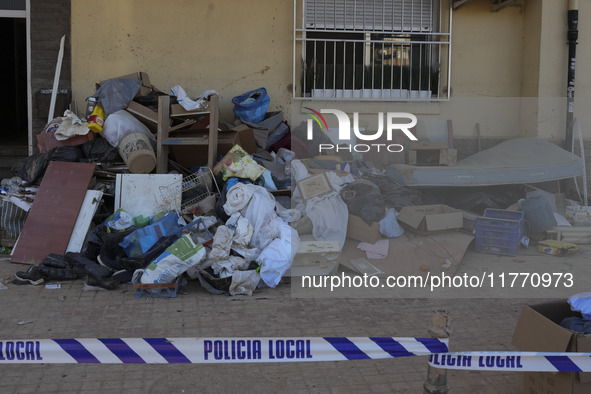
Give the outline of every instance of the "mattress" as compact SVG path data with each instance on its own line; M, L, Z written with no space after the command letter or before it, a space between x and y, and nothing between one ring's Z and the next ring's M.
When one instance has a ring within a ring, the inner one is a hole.
M535 138L519 138L504 141L493 147L475 154L457 162L455 166L422 166L402 164L394 164L386 169L386 175L395 182L407 186L482 186L516 184L537 183L574 177L583 173L584 163L581 158L548 141Z

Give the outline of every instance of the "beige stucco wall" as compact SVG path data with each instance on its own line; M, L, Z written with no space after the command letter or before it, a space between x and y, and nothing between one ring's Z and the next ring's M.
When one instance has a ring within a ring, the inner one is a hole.
M182 86L192 98L206 90L215 89L221 94L222 120L231 117L231 98L239 94L263 86L267 88L272 99L271 109L282 111L289 101L288 85L291 81L291 54L292 4L290 0L256 1L198 1L176 0L165 1L149 0L106 0L99 2L87 0L73 0L72 5L72 64L73 95L81 109L84 98L93 94L95 82L141 70L148 73L153 84L164 92L176 85Z
M172 0L165 2L150 0L103 1L75 0L72 5L72 89L80 112L84 98L94 93L94 82L141 70L148 73L153 84L164 91L177 84L183 86L190 96L196 96L210 88L221 93L222 120L233 121L231 98L241 93L264 85L272 98L269 110L281 110L293 127L307 118L300 107L333 108L362 113L362 122L367 128L377 127L376 112L401 111L416 113L419 119L454 119L454 135L461 137L475 136L476 123L483 137L513 137L530 135L558 139L563 138L566 106L566 18L567 0L524 0L525 7L510 6L497 13L491 12L490 0L474 0L453 13L452 66L451 101L419 104L360 102L343 103L293 100L289 90L292 79L292 40L293 4L292 0L242 1L204 1ZM575 113L591 128L591 111L587 111L591 89L591 44L591 30L584 19L591 20L591 3L583 1L581 5L581 34L577 75L577 105Z

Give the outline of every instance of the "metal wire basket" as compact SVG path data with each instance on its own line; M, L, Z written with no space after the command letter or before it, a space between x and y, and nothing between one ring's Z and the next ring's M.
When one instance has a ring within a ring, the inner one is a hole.
M219 198L220 194L219 188L211 169L202 166L199 171L183 178L182 183L181 192L183 197L179 214L195 213L195 209L201 201L210 196L217 198ZM178 193L178 188L167 186L160 189L163 198L170 199L173 195Z

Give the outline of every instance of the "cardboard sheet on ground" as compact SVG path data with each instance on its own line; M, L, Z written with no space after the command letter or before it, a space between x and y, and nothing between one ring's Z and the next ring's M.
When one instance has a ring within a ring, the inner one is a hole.
M403 236L389 239L389 253L387 259L367 260L386 275L405 275L410 274L415 275L428 272L420 269L428 268L432 275L443 272L450 275L455 273L470 243L474 236L459 232L449 232L425 236L417 235L407 231ZM350 269L357 272L355 266L349 262L353 259L366 258L365 252L356 248L359 242L348 238L342 252L341 264Z

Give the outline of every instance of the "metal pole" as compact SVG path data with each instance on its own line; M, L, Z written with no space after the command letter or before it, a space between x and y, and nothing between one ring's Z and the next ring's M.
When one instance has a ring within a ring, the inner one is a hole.
M567 150L571 147L573 139L574 113L575 74L576 62L576 50L578 35L578 23L579 19L578 0L569 0L568 21L568 31L567 35L569 48L568 53L568 75L567 98L567 119L566 130L565 147Z
M427 379L423 386L424 390L423 394L447 394L449 390L447 383L447 370L428 366L428 374ZM448 325L449 319L447 311L437 310L439 311L433 311L432 320L432 325L429 329L429 333L432 338L449 338L449 330Z

